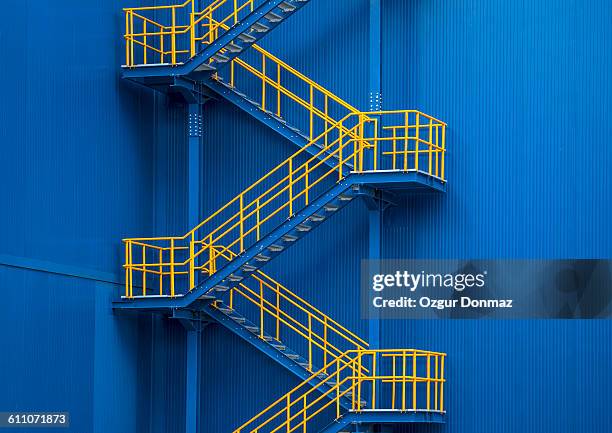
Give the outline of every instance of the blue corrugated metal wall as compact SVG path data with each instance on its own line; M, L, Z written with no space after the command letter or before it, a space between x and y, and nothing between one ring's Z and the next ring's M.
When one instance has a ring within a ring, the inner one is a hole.
M182 432L184 413L185 335L180 325L158 318L114 317L109 305L120 289L121 236L182 233L185 228L185 108L121 81L118 68L122 57L120 4L65 1L55 4L32 0L8 3L11 19L0 32L0 42L8 62L0 71L5 86L4 103L0 107L1 179L4 186L1 240L0 289L5 293L0 320L0 343L6 349L0 357L0 410L70 410L74 432ZM611 123L606 119L612 104L611 66L612 5L602 0L554 2L384 0L383 4L383 108L418 108L448 122L448 193L443 196L410 196L384 215L384 257L611 257L612 231L607 223L612 216L608 201ZM608 321L565 321L527 322L459 321L409 322L391 321L383 323L383 344L448 351L448 425L441 429L448 432L607 431L612 420L604 407L612 382L609 370L611 326ZM313 1L266 39L262 45L359 108L367 108L367 0ZM266 267L266 271L360 334L368 332L354 301L358 288L359 261L367 255L367 220L363 203L351 205ZM202 394L202 432L226 433L290 387L294 379L252 348L217 326L203 333ZM294 148L243 113L221 102L206 105L202 159L202 205L207 214L285 157Z

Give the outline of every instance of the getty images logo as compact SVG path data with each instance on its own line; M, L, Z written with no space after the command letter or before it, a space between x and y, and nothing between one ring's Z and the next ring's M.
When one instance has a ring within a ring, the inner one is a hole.
M426 273L424 270L419 273L412 273L406 270L402 271L397 270L393 273L381 274L375 274L372 278L372 289L376 292L380 292L387 288L403 288L413 292L420 288L451 288L456 291L460 292L468 288L476 287L481 289L485 284L487 270L480 273Z

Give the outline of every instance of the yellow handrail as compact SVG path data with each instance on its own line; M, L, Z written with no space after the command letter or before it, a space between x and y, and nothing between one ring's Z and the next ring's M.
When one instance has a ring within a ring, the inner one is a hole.
M198 44L209 44L217 38L222 24L227 28L226 23L236 24L249 13L254 10L254 0L235 0L231 3L227 0L215 0L201 11L196 11L195 0L187 0L181 4L144 7L123 8L125 19L125 31L124 36L126 48L125 67L132 67L155 64L166 64L175 65L196 56ZM154 17L165 12L166 16L157 19ZM208 30L200 34L199 27L204 27ZM187 16L188 23L178 22ZM135 47L141 47L141 52L135 53ZM165 23L160 22L161 18L165 18ZM146 12L153 16L145 16ZM229 7L229 12L224 10Z
M170 280L170 297L176 294L172 287L188 273L189 281L185 284L190 291L196 285L195 272L217 269L225 251L238 254L260 239L265 227L273 228L283 220L276 221L284 210L290 217L300 208L309 204L311 198L323 192L350 173L346 163L351 162L353 172L365 172L364 162L366 154L373 160L373 168L383 170L420 171L444 180L445 124L432 117L414 110L396 110L379 112L351 113L333 123L313 140L248 187L183 236L130 238L124 240L129 251L126 255L126 297L134 296L134 272L140 273L141 286L146 284L147 277L158 279L163 294L164 280ZM388 116L390 125L378 127ZM368 129L375 131L371 136L363 136ZM393 131L393 136L385 136L384 131ZM161 251L158 256L152 251ZM135 255L133 248L139 248ZM213 245L218 251L212 251ZM146 289L141 292L146 296Z
M374 350L365 349L346 351L253 417L234 430L234 433L252 433L261 432L264 426L269 433L280 431L291 433L297 430L306 431L310 421L329 407L335 407L337 420L345 410L341 400L345 397L351 399L350 410L358 412L365 410L387 410L407 412L426 411L431 412L444 413L444 362L446 354L438 352L409 349L388 349ZM333 371L313 386L312 381L322 375L326 371ZM363 365L371 366L370 371L364 372Z

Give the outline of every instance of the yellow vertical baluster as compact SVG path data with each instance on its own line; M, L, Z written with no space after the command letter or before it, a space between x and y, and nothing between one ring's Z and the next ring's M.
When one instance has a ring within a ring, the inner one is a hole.
M130 293L129 291L130 287L129 280L129 243L127 240L125 243L125 295L126 297L130 297Z
M443 124L442 129L442 150L441 171L441 178L445 180L445 132L446 128Z
M147 40L147 20L143 20L143 63L147 65L147 53L148 49Z
M440 386L440 411L444 411L444 366L445 356L443 355L441 356L440 379L441 379Z
M307 421L307 395L304 395L303 398L303 433L307 433L307 427L306 429Z
M405 121L404 129L405 127L404 134L404 164L403 170L406 171L408 170L408 151L409 129L409 114L410 113L406 112L404 118L405 116L404 123Z
M287 433L291 433L291 407L290 409L291 403L290 398L290 394L287 394L286 401L286 414L287 418L286 423L286 431Z
M313 112L314 105L314 91L313 86L314 85L310 84L310 100L309 104L310 118L310 122L309 120L310 126L310 132L309 137L311 141L313 139L313 135L314 111Z
M430 117L429 122L429 151L428 155L429 161L429 167L428 174L431 175L433 174L432 170L433 154L433 121Z
M430 367L430 354L426 354L426 365L427 373L426 371L427 377L427 389L426 393L427 403L427 409L429 412L430 408L430 399L431 393L430 388L431 382Z
M363 351L358 351L358 361L356 374L354 371L354 375L355 373L357 377L357 397L356 404L359 411L361 411L361 393L362 375L363 377L362 368L362 359Z
M374 170L377 170L378 164L378 121L379 120L375 119L373 120L374 126L374 133L373 142L372 147L373 145L373 158L374 162L373 166Z
M133 245L130 241L129 246L129 281L130 291L129 296L133 298Z
M310 187L309 178L310 171L308 162L306 162L305 165L305 205L307 206L309 203L309 191Z
M377 352L373 351L375 352L372 352L372 368L373 372L372 379L372 405L371 409L376 409L376 385L377 379L376 381L377 375Z
M230 66L230 85L233 89L235 86L235 63L232 59Z
M174 279L175 273L174 252L174 248L175 240L171 238L170 253L170 291L171 297L175 297L175 277Z
M392 362L392 395L391 399L392 403L391 408L395 410L396 392L396 357L397 356L393 355L391 356Z
M312 367L313 363L312 356L312 316L309 312L308 314L308 354L309 352L308 359L308 369L311 373L312 371Z
M176 64L176 9L177 8L173 7L171 8L172 14L171 39L171 56L172 64Z
M392 165L394 170L398 169L397 168L397 160L396 156L397 148L396 136L397 136L396 128L392 128L392 144L393 148L392 161Z
M338 149L338 181L342 180L343 176L343 144L341 139L339 140ZM327 138L327 133L326 136Z
M196 30L195 21L195 7L194 0L191 0L190 26L190 57L194 57L196 53L196 39L195 34Z
M281 117L281 67L280 63L277 63L277 113L276 113L278 117Z
M263 283L261 280L259 283L259 293L260 297L259 301L260 317L260 338L264 340L264 298L263 287Z
M417 358L416 351L413 351L412 354L413 361L412 380L412 394L413 403L412 405L414 410L416 411L417 407Z
M336 360L336 381L335 385L336 389L336 419L340 418L340 365L339 360L339 356ZM354 404L354 391L352 394L352 409L355 409Z
M328 350L327 348L328 340L327 342L328 334L328 325L327 316L324 316L323 331L323 364L325 367L325 373L327 373L327 354Z
M195 234L196 233L192 232L190 237L189 252L189 292L195 287L195 254L194 250L195 242Z
M439 384L439 380L438 382L439 376L439 355L435 355L434 368L434 375L435 379L434 386L434 410L438 410L439 408L438 392Z
M402 351L402 411L406 411L406 387L407 361L407 353L406 351Z
M328 106L328 96L329 95L325 94L324 101L324 107L325 123L324 130L327 131L329 127ZM326 131L325 136L325 147L329 146L328 145L328 134ZM342 144L341 140L340 142L340 146Z
M142 295L146 297L146 279L147 275L146 258L146 246L142 245L142 270L143 268L142 277Z
M440 152L438 147L439 145L439 124L435 124L435 143L436 147L435 156L435 176L439 176L439 152Z
M240 197L239 204L240 208L239 212L240 224L240 251L243 252L244 250L244 194L241 194Z
M289 176L289 183L288 187L289 195L289 216L291 217L293 214L293 158L290 158L288 162Z
M131 36L130 41L130 50L131 64L133 65L135 64L134 57L134 14L133 10L131 11L130 12L130 32Z
M234 300L234 289L236 288L232 288L230 289L229 302L229 307L232 311L233 310Z
M276 286L276 336L277 340L280 340L280 286L278 283Z
M159 296L163 295L163 248L160 248L159 251Z
M266 59L265 54L262 53L262 99L261 108L264 112L266 109Z
M417 171L419 170L420 144L421 139L420 136L420 114L418 111L416 114L416 132L415 153L415 170Z
M238 21L238 0L234 0L234 14L233 12L234 23L235 25Z
M126 66L132 66L130 59L130 43L129 18L130 14L129 10L125 10L125 33L124 37L125 41L125 62Z
M165 53L164 49L165 29L166 28L162 27L159 29L160 37L160 63L164 64L164 59Z
M259 197L256 201L256 229L257 241L261 240L260 239L260 200Z

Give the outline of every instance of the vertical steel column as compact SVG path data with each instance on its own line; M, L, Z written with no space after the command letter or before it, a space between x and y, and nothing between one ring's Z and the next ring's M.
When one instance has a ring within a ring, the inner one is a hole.
M382 107L381 72L382 68L381 55L382 32L381 19L381 0L370 0L369 5L369 45L368 56L369 58L368 89L369 111L379 111ZM374 155L372 150L365 153L364 168L370 170L374 169ZM375 137L374 124L368 123L366 130L366 136L369 138ZM380 169L380 146L384 143L378 143L378 169ZM374 145L377 143L371 142L370 144ZM369 116L375 118L377 116Z
M369 5L369 111L377 111L381 110L381 0L370 0ZM368 214L369 232L368 260L373 261L381 259L382 218L383 214L382 202L379 198L369 206ZM369 349L377 349L381 348L380 319L378 312L370 312L368 332ZM380 157L376 168L374 162L376 158L372 151L368 152L367 164L368 169L381 168ZM374 383L371 388L367 390L366 400L369 408L373 408L373 391ZM375 125L370 124L367 131L368 137L374 137L378 135L374 132ZM373 374L377 374L373 368L377 363L372 361L372 365L367 366ZM378 269L371 269L374 273L378 273ZM375 262L370 265L377 267ZM376 388L379 388L379 384L375 383Z
M369 7L369 63L370 67L369 74L369 91L370 111L376 111L381 109L381 0L370 0ZM371 207L368 212L369 224L369 251L368 258L371 260L377 260L381 258L381 238L382 206L379 200L375 205ZM369 344L371 349L376 349L380 348L380 325L378 317L370 317L369 326Z
M200 185L201 157L200 152L202 132L202 122L201 105L197 103L189 103L188 108L188 186L187 222L189 230L198 224L200 217ZM200 326L196 326L195 329L187 329L186 348L186 414L185 433L198 433L198 423L200 383L200 341L201 337ZM197 272L195 283L197 285Z

